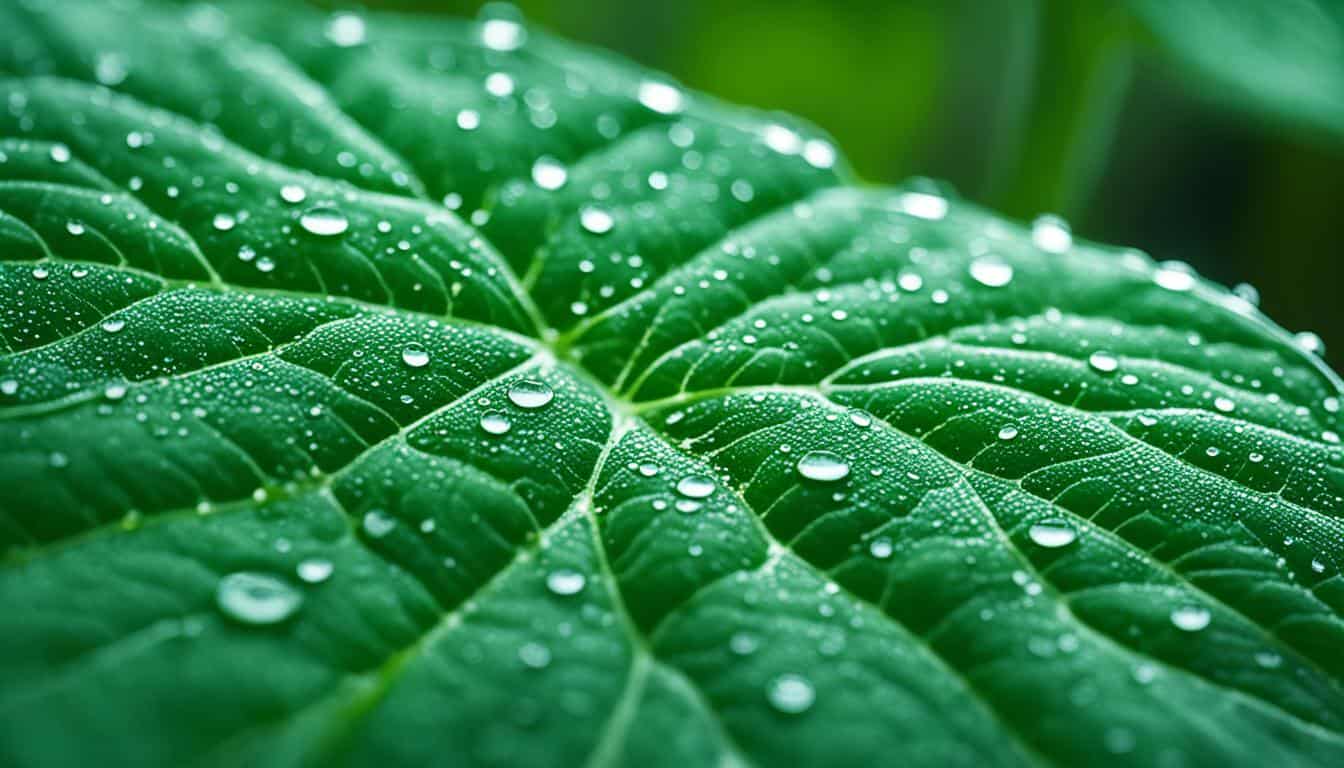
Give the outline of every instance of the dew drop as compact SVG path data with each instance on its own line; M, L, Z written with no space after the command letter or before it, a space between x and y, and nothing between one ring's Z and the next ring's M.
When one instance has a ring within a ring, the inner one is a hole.
M355 14L347 13L343 13L333 16L327 23L325 33L328 40L338 47L352 47L363 43L366 38L366 26L364 20Z
M302 561L296 566L296 573L302 581L312 584L321 583L327 580L334 571L334 564L329 560L318 558L310 558Z
M1171 291L1182 292L1191 290L1195 285L1196 281L1194 275L1183 265L1178 266L1163 266L1154 273L1154 280L1158 286Z
M557 595L566 596L573 595L583 590L586 584L586 577L581 573L571 569L559 569L548 573L546 580L546 586L548 590Z
M900 209L909 215L928 220L942 220L948 212L948 201L944 198L933 194L918 192L908 192L900 195L898 202Z
M1006 425L1001 427L997 434L998 438L1005 441L1012 440L1018 436L1019 432L1018 427L1011 425Z
M71 152L68 146L64 144L55 144L49 149L50 158L55 162L61 164L68 162L71 158Z
M1229 413L1235 410L1236 406L1234 401L1225 397L1219 397L1214 400L1214 406L1217 411L1224 413Z
M586 230L594 234L604 234L610 232L614 226L614 219L606 210L592 206L585 206L580 213L580 224Z
M891 540L885 537L880 537L872 541L869 546L869 552L875 559L887 559L894 553L894 546Z
M539 187L546 190L556 190L564 186L567 180L567 169L552 157L542 156L535 161L532 167L531 173L534 183Z
M543 381L531 379L523 379L513 383L509 388L507 394L509 400L516 406L526 409L536 409L546 406L554 399L554 390Z
M295 184L286 184L281 187L280 192L280 196L283 201L292 204L297 204L303 202L307 196L306 190L302 186Z
M533 669L540 669L548 666L551 660L551 652L546 646L532 641L519 647L518 655L521 662L526 666Z
M38 266L33 268L31 273L34 278L38 280L44 280L48 278L50 273L46 267Z
M1201 606L1187 605L1171 610L1170 617L1172 624L1183 631L1194 632L1202 630L1208 626L1211 620L1211 613Z
M381 510L375 509L367 512L364 516L362 522L364 531L370 536L375 539L384 537L394 529L397 523L395 518L389 516Z
M842 457L830 451L816 450L809 452L800 458L796 465L797 472L806 479L822 482L834 482L847 477L850 471L850 466Z
M243 623L255 625L269 625L283 621L293 615L301 606L303 598L302 594L285 581L268 574L253 572L236 572L226 576L219 582L216 592L216 602L220 610L230 618Z
M789 673L775 678L769 685L767 692L767 700L777 711L787 714L802 714L814 705L816 694L813 685L805 678L797 674Z
M500 51L513 51L522 46L526 39L526 31L521 25L514 21L506 19L490 19L483 22L481 26L481 40L486 47Z
M299 220L300 226L310 234L321 237L331 237L338 236L346 232L349 227L349 221L340 211L331 206L322 205L310 208L302 213Z
M969 273L976 281L988 287L1001 287L1010 283L1013 277L1014 271L1012 266L996 259L975 259L969 266Z
M656 463L652 461L644 461L639 464L637 469L638 473L644 477L652 477L658 474L660 470L660 466Z
M100 325L103 331L110 333L117 333L124 329L126 323L124 319L118 318L107 318Z
M510 431L512 425L507 415L502 412L494 410L484 412L480 419L480 426L486 433L494 435L501 435Z
M681 111L684 107L684 96L680 90L670 84L654 81L645 81L640 84L638 92L638 98L641 104L654 111L663 114L672 114Z
M223 232L230 231L236 226L237 220L233 215L225 213L218 213L213 217L212 224L215 230Z
M1325 346L1324 342L1318 334L1310 331L1303 331L1294 334L1294 340L1299 348L1308 353L1322 356L1325 352Z
M1047 548L1062 548L1076 541L1077 533L1071 525L1062 519L1051 518L1034 523L1029 529L1028 533L1030 538L1035 544Z
M1031 234L1033 242L1042 250L1053 253L1065 253L1072 247L1072 235L1069 226L1062 218L1052 215L1041 215L1033 221Z
M418 343L410 343L403 347L401 354L403 362L408 366L414 368L420 368L425 366L430 362L430 357L429 353L424 346Z
M858 409L850 409L847 414L850 421L856 426L863 428L871 426L873 420L870 414L865 411Z
M692 474L681 478L676 485L676 491L686 497L696 499L705 498L713 494L716 487L714 480L707 475L699 474Z
M1114 356L1107 352L1099 351L1091 354L1088 359L1089 365L1095 370L1102 373L1111 373L1117 370L1119 366L1119 360Z

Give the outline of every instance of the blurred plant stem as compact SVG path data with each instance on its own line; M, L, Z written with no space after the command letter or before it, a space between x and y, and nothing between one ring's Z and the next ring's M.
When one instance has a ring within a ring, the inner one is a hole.
M1074 217L1084 209L1106 165L1118 117L1129 89L1132 67L1132 20L1116 5L1098 13L1098 4L1087 0L1039 0L1034 13L1023 14L1028 32L1017 34L1016 43L1026 47L1025 54L1015 55L1003 76L1003 88L1015 97L1004 99L994 131L998 136L981 197L984 201L1008 214L1027 218L1046 211Z

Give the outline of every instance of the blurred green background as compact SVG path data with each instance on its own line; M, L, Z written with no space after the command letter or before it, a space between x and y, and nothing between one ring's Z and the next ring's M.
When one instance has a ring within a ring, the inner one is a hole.
M963 196L1023 219L1048 211L1066 216L1079 237L1141 248L1159 259L1185 260L1206 276L1229 286L1246 282L1258 289L1265 312L1291 331L1318 332L1336 369L1344 362L1344 301L1340 300L1344 186L1344 5L1330 0L882 0L840 3L821 0L683 0L672 2L523 0L514 4L528 21L574 40L610 49L730 101L803 115L833 135L859 175L872 182L894 182L918 174L948 181ZM474 16L482 5L475 1L378 0L374 5Z

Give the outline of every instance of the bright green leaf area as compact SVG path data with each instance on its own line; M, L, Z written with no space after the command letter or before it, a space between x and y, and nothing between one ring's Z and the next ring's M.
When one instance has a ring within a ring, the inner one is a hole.
M1246 302L1170 263L1077 241L1050 219L1023 227L917 184L897 189L855 188L827 138L789 118L734 109L602 54L565 44L509 21L330 15L266 4L233 9L30 1L0 7L0 489L0 764L16 766L453 765L1344 765L1344 467L1339 378Z

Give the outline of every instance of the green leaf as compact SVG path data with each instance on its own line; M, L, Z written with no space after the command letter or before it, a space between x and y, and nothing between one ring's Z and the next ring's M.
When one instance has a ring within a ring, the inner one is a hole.
M1344 469L1339 378L1249 304L1175 265L1078 241L1051 219L1023 228L917 183L898 189L857 189L825 136L788 118L733 109L624 63L499 18L477 22L276 8L64 3L6 3L0 97L0 514L0 762L9 765L872 765L1326 765L1344 762Z
M1325 0L1133 0L1129 5L1159 45L1205 95L1279 123L1301 126L1337 139L1344 138L1344 4Z

